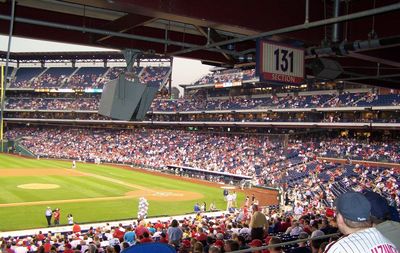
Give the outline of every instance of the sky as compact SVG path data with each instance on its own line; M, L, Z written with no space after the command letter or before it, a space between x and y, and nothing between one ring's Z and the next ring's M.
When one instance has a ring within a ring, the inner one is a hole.
M28 39L16 37L12 37L11 46L11 52L48 52L71 51L108 51L104 48L91 47L78 45L53 42L37 40ZM197 60L192 60L183 58L175 57L173 64L172 81L172 85L178 87L179 84L184 84L193 83L201 77L208 73L211 66L201 64L201 62ZM8 36L0 35L0 51L7 51L8 45Z

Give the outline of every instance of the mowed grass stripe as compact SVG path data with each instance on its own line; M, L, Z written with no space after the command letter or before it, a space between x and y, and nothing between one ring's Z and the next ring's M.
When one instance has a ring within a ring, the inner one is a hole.
M27 198L24 196L26 195L22 196L17 192L16 193L15 187L11 186L11 187L4 184L4 182L2 182L1 192L0 197L0 204L7 203L22 202L26 201Z
M18 157L6 156L0 154L0 169L18 168L26 168L27 164L26 160L28 159ZM28 165L29 167L32 165Z
M3 168L8 168L18 169L23 168L21 169L28 168L36 168L34 167L41 168L51 168L52 165L47 163L43 160L37 160L29 158L20 157L12 156L7 156L3 154L0 154L0 169Z
M79 166L80 170L84 172L91 172L102 175L107 176L111 176L115 178L136 184L153 189L170 189L191 191L200 192L208 199L217 199L222 193L217 195L208 191L204 191L205 186L196 184L182 180L178 181L174 179L162 177L162 175L152 175L135 170L130 170L117 168L112 166L102 165L91 168L90 164L85 164L85 169L83 169Z
M134 184L154 189L165 189L186 190L190 190L194 187L200 189L205 186L200 186L183 180L177 185L177 180L169 178L164 177L158 174L156 175L152 175L138 171L134 170L129 170L106 165L102 165L94 167L88 167L91 165L87 164L84 168L79 167L79 170L83 172L94 173L104 176L110 176L117 179Z
M95 181L90 178L86 177L64 177L54 176L44 182L51 184L56 184L60 185L60 188L54 189L54 194L52 200L73 199L97 197L118 196L124 193L124 191L120 191L118 187L113 188L111 187L104 187L101 182Z
M121 185L113 183L100 180L96 178L86 177L70 177L66 180L70 182L70 187L78 187L84 192L86 197L95 196L118 196L122 195L127 192L134 190L134 189Z
M23 202L31 200L42 199L46 199L49 192L41 190L37 191L33 191L31 190L18 188L18 185L27 184L32 183L32 177L26 177L23 176L19 177L1 177L0 179L2 192L0 198L0 203L10 203ZM38 179L33 181L37 182L36 183L44 181L46 177L38 177Z
M44 159L37 159L25 157L7 155L3 154L0 154L0 169L5 168L9 168L7 169L13 168L17 169L36 168L71 168L71 164L73 164L69 161L63 161Z

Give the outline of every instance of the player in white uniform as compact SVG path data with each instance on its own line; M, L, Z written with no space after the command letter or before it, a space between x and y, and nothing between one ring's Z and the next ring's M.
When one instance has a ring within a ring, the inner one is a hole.
M392 243L375 228L373 228L370 219L371 205L365 196L357 192L347 192L338 197L336 204L337 212L337 222L339 229L344 235L342 238L335 242L330 243L325 249L325 253L399 253L399 252L395 245Z
M233 207L237 207L237 195L236 191L233 191L232 196L232 205Z
M230 192L226 197L227 203L227 211L231 211L230 210L233 206L233 196Z

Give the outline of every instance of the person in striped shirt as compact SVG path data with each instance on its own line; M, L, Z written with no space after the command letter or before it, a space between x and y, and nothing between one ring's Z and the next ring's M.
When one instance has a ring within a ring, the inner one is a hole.
M363 194L356 192L347 192L339 196L336 202L336 218L339 229L343 235L340 239L329 244L325 249L325 253L400 253L396 246L380 233L376 228L372 227L371 218L371 205L367 198Z

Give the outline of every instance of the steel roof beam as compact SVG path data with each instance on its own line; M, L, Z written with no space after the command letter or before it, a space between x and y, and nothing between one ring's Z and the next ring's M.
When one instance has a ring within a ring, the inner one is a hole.
M130 14L121 17L117 19L106 24L105 26L101 27L101 29L106 30L123 33L126 32L135 27L140 26L153 21L157 19L155 18L154 18L146 16ZM95 36L94 41L99 42L100 42L109 38L113 36L110 35L108 36Z
M53 22L44 21L19 17L15 17L13 22L23 23L40 26L69 30L74 31L79 31L85 33L90 33L103 35L124 38L128 39L144 41L183 47L188 47L192 48L200 46L199 45L188 43L182 42L163 39L155 38L144 36L117 32L86 27L65 24ZM242 55L235 51L221 49L215 48L206 48L205 50L214 52L230 54L236 56ZM6 15L0 15L0 20L6 20L10 21L12 18Z
M400 8L400 3L395 3L397 4L393 4L371 9L350 14L312 22L292 26L261 33L254 35L248 36L241 38L236 38L215 43L190 48L174 52L174 53L169 54L173 56L188 53L193 51L202 50L208 50L208 49L229 44L233 44L250 40L281 34L303 30L332 24L351 20L370 16L384 13L399 10Z
M195 26L201 34L205 37L206 37L209 42L214 43L223 40L221 35L216 31L212 28L206 28L202 27L198 26ZM229 55L225 53L222 53L225 58L230 61L233 61L232 57ZM209 31L207 33L205 30L206 29ZM220 49L222 48L218 47L216 48Z
M400 63L398 62L393 61L376 57L362 54L353 52L351 52L347 55L353 58L359 59L367 61L374 62L386 65L395 67L400 68Z

